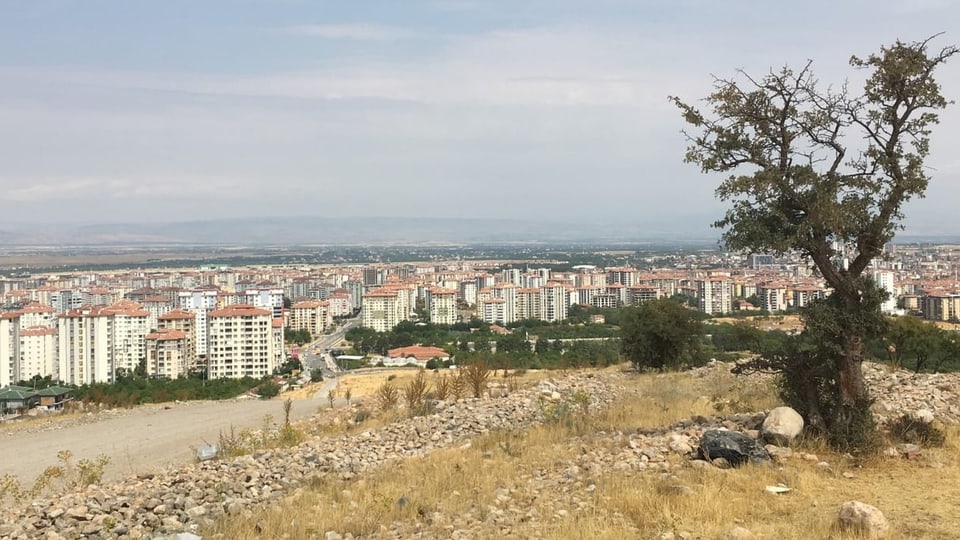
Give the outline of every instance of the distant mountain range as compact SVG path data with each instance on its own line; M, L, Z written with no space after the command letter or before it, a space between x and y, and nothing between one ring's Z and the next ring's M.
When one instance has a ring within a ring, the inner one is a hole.
M610 220L584 221L577 220L549 221L488 219L376 217L334 218L308 217L243 218L156 223L77 224L73 223L36 225L0 224L0 245L123 245L200 244L267 245L316 244L327 245L362 244L439 244L595 242L601 244L646 242L697 243L717 241L717 232L708 227L710 219L677 219L670 223L646 223Z
M329 218L307 216L297 217L257 217L150 223L120 223L0 224L0 246L208 245L260 246L265 245L413 245L586 243L599 245L644 243L716 245L720 233L709 226L718 215L704 213L672 216L668 219L645 220L622 217L592 219L580 217L554 221L497 219L377 217ZM925 242L948 243L960 241L960 234L952 233L940 222L933 226L911 227L897 238L897 242Z

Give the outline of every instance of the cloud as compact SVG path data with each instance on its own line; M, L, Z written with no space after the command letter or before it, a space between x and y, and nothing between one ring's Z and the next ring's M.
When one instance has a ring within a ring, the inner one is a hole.
M0 192L0 200L23 203L63 200L113 201L124 200L164 198L173 199L189 199L201 196L214 196L218 199L240 197L241 191L229 188L239 185L255 185L255 182L244 182L236 178L189 174L179 175L141 175L120 178L107 176L99 177L48 177L28 179L18 178L17 184L28 183L25 187L12 187ZM0 178L0 184L13 184L13 180ZM241 192L244 197L251 195L248 189Z
M347 24L310 24L293 26L282 29L283 33L301 36L316 37L334 40L381 41L390 41L413 38L417 35L415 31L406 28L368 23L349 23Z
M230 96L332 100L378 100L427 104L464 104L552 106L662 106L671 90L691 82L660 56L648 52L655 49L656 39L631 35L607 35L579 28L531 28L449 38L434 50L404 61L380 62L368 59L316 69L251 75L147 72L77 69L36 70L0 70L0 79L8 78L13 85L29 79L43 83ZM404 31L388 27L365 25L305 26L299 31L324 36L376 39L402 35ZM680 52L693 55L693 50L680 48ZM697 62L694 56L686 64ZM700 82L709 83L705 75Z

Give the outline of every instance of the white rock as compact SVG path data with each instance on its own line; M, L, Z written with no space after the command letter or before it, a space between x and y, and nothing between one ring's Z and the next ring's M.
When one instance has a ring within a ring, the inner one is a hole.
M934 413L928 409L924 408L916 411L911 415L916 419L926 423L932 423L935 419Z
M739 526L735 526L724 533L724 538L728 540L738 540L752 538L753 536L751 532L747 529L743 527Z
M882 512L878 508L858 501L850 501L842 504L839 511L838 521L841 528L858 531L863 537L873 539L883 538L889 533L890 527L889 523Z
M761 434L767 439L777 441L791 441L801 433L804 426L804 422L802 416L792 408L788 407L778 407L771 410L763 422L761 429Z

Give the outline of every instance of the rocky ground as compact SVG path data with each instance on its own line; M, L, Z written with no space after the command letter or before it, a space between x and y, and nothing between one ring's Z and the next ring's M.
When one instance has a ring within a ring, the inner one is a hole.
M316 436L295 447L256 453L229 460L217 460L191 465L162 474L134 476L115 483L87 487L83 490L9 506L0 513L0 539L48 538L139 538L195 530L198 526L225 515L237 515L290 494L318 475L334 475L344 480L403 457L422 455L438 448L467 445L472 438L497 430L521 428L543 420L542 400L566 400L578 392L587 394L591 408L609 406L624 392L623 373L577 373L545 381L504 397L472 399L438 403L433 414L403 419L389 425L347 436ZM596 439L609 439L616 444L588 444L574 462L556 470L545 470L529 480L554 501L556 515L586 510L590 504L591 481L602 471L623 470L670 474L672 454L692 458L705 430L720 427L756 434L764 414L742 414L719 418L696 418L669 426L627 433L602 433L591 435ZM876 411L880 418L921 411L945 422L956 422L960 415L960 374L938 375L914 375L904 372L890 373L883 367L866 366L867 377L878 396ZM448 521L452 536L474 537L478 528L493 527L509 533L512 520L539 519L525 514L517 493L502 490L492 517L489 509L475 515L433 516ZM374 536L386 538L411 538L418 533L396 523L395 528ZM325 413L339 415L345 422L350 413L345 409ZM701 369L700 374L727 367L717 365ZM340 537L333 530L328 538ZM701 466L714 466L704 460Z

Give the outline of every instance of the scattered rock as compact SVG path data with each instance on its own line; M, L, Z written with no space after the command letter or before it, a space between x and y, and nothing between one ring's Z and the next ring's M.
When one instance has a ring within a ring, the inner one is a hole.
M741 526L735 526L724 533L724 539L729 540L740 540L752 538L753 534L747 529Z
M707 430L700 439L699 454L706 459L711 460L718 458L724 458L731 466L739 466L749 461L755 463L762 463L771 461L770 455L756 440L740 432L721 430Z
M857 501L850 501L842 504L839 511L838 521L841 529L856 531L865 538L876 539L885 537L889 532L890 526L885 516L880 510L873 506Z
M773 408L764 419L760 432L763 439L769 442L781 445L789 444L795 438L800 435L804 427L804 421L801 415L793 409L785 406Z

